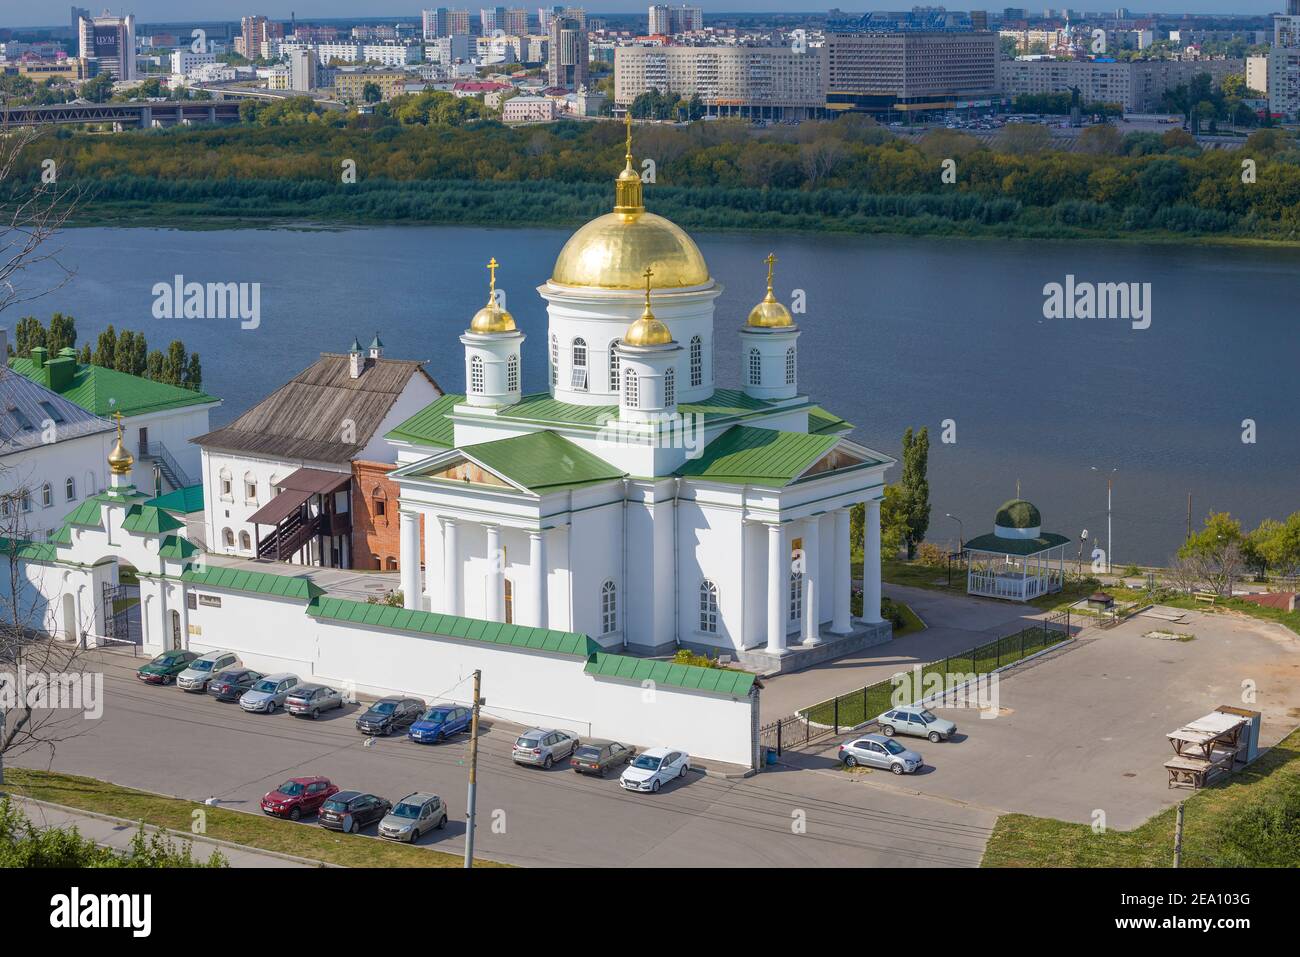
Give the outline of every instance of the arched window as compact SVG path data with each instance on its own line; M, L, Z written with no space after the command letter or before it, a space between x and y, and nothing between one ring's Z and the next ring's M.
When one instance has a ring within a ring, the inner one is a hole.
M796 353L794 347L787 348L785 359L785 383L788 385L794 385L796 381Z
M602 585L601 594L601 610L602 634L606 635L616 632L618 627L617 620L617 603L615 582L608 580Z
M689 349L689 370L690 384L692 388L701 386L703 379L702 339L698 335L691 338Z
M67 501L74 501L76 498L76 485L74 477L68 477L65 482L65 497Z
M243 478L244 494L246 502L257 502L257 487L256 476L250 471L246 471Z
M228 501L233 501L233 477L229 469L223 467L219 472L219 493L221 498Z
M252 544L250 534L246 531L241 531L239 534L239 546L241 550L248 551L252 551Z
M609 392L617 394L619 387L620 360L617 350L618 340L610 342L609 349Z
M384 519L384 524L388 524L387 517L387 508L386 493L382 487L376 486L372 493L372 514L375 520Z
M757 386L761 385L761 356L758 349L752 348L749 353L748 360L748 381L751 386Z
M639 381L634 369L629 369L625 371L624 380L624 402L627 407L631 409L635 409L639 407Z
M513 624L513 586L510 579L504 579L504 621L508 624Z
M224 528L222 534L223 545L228 548L233 548L235 543L234 534L230 528Z
M676 404L675 387L675 367L670 367L665 371L664 388L664 406L671 406Z
M588 386L587 371L587 345L584 339L575 337L571 349L571 388L577 391L586 391Z
M550 350L551 384L555 387L558 383L558 363L559 359L558 348L558 339L556 335L552 334L550 338Z
M517 354L512 354L508 357L507 364L507 392L515 392L519 391L519 358Z
M391 571L395 571L399 569L398 561L396 557L392 556L388 556L387 561L387 570Z
M789 621L801 621L803 612L803 572L793 571L790 576Z
M45 483L42 487L41 492L42 507L51 507L53 504L53 498L52 487L49 483Z
M704 633L716 634L718 630L718 593L715 584L707 579L701 583L699 590L699 630Z
M484 392L484 376L483 361L480 355L473 355L470 361L470 392L480 394Z

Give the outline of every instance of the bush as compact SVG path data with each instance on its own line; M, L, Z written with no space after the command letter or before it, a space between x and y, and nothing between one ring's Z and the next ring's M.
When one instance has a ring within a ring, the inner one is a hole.
M883 597L881 605L881 616L886 620L891 622L895 630L899 630L903 628L906 623L901 608L888 597Z
M916 562L926 567L946 567L949 554L947 550L931 542L923 542L917 547L916 556Z
M1240 807L1233 811L1222 829L1222 846L1221 863L1228 866L1300 868L1300 782L1291 782L1288 788L1269 800Z

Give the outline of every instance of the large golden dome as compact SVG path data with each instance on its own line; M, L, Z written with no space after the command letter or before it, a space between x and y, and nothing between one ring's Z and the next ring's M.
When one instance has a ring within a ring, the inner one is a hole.
M632 166L630 120L629 116L626 164L616 181L616 202L614 211L590 221L570 237L557 258L550 281L561 285L625 290L642 288L647 268L653 271L653 289L669 289L696 286L710 282L708 268L697 246L685 231L667 219L646 212L643 205L641 181Z

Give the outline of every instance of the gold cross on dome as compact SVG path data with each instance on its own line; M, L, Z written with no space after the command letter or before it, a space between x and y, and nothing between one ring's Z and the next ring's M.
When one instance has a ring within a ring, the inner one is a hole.
M651 279L654 274L653 270L648 266L644 272L645 282L646 304L647 308L649 307L650 301Z
M777 260L774 254L770 252L768 256L765 259L768 269L767 276L767 284L770 290L773 284L774 266Z
M625 114L626 157L630 160L632 155L632 120L630 107L625 110Z
M500 266L493 256L487 265L487 267L490 271L490 298L495 289L495 274L498 267Z
M120 437L122 433L122 422L123 416L121 412L117 411L111 416L116 420L118 436Z

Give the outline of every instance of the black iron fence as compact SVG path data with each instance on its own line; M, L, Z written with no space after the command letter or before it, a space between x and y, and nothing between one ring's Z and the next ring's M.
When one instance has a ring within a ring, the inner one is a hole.
M915 666L906 673L920 685L907 703L921 697L920 689L938 686L946 689L951 683L950 678L988 674L1068 640L1071 635L1071 618L1068 610L1048 617L1015 633L936 661ZM779 756L785 749L804 746L823 737L864 724L897 704L893 699L897 684L893 677L822 702L759 729L760 748L773 748Z

